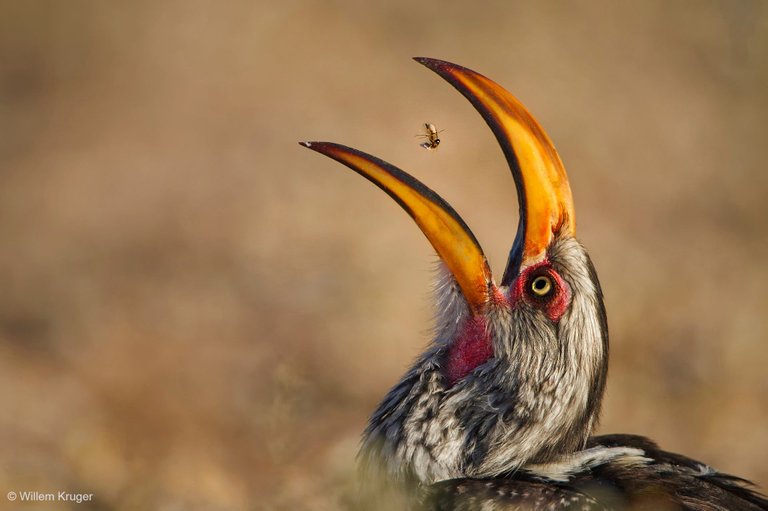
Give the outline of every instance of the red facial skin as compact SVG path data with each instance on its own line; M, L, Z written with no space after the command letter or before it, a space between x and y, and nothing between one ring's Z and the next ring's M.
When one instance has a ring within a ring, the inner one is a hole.
M481 316L476 316L465 322L461 333L456 340L450 347L445 372L450 387L458 381L462 379L480 365L493 356L493 350L487 330L485 318Z
M568 285L553 268L549 262L545 260L524 270L511 287L508 301L499 291L492 298L497 305L514 307L522 301L530 306L540 309L552 322L558 322L570 303L571 291ZM493 348L487 328L486 319L482 316L475 316L465 322L457 339L450 347L446 362L445 374L449 387L453 385L493 356ZM531 289L532 280L541 275L548 275L554 288L547 297L537 297Z
M531 306L541 309L552 322L558 322L570 303L571 297L571 291L568 285L552 267L549 261L545 260L525 269L515 281L510 292L510 300L513 304L522 299ZM555 289L547 298L540 298L534 295L531 290L531 283L538 275L545 275L549 276Z

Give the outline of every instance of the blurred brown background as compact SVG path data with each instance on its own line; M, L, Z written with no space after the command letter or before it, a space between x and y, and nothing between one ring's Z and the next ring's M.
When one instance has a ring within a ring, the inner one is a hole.
M52 506L5 501L7 490L94 492L95 501L71 509L335 509L344 505L359 434L369 413L429 339L432 250L408 217L388 197L342 166L297 146L297 140L325 139L353 145L408 169L450 201L472 227L499 275L515 230L517 207L512 180L492 135L468 103L438 77L409 59L417 54L450 60L487 74L520 97L550 132L570 172L581 238L591 251L606 291L612 338L611 367L601 432L636 432L768 487L768 171L768 3L763 1L533 2L342 2L301 0L280 2L0 2L0 473L0 509L48 509ZM423 151L414 136L426 120L445 130L439 152Z

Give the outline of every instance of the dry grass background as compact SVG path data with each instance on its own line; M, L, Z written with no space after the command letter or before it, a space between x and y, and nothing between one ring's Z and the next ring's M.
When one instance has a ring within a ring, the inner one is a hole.
M593 254L607 296L612 342L608 395L600 431L645 433L671 448L768 485L768 171L768 5L765 1L529 2L311 2L0 2L0 423L0 494L13 490L94 492L96 501L72 509L334 509L342 506L359 434L371 409L429 339L431 249L413 224L384 194L341 166L297 146L298 139L328 139L361 148L407 169L442 194L467 219L499 273L517 225L514 186L493 137L467 102L435 75L410 60L415 54L444 58L488 74L523 99L553 137L571 175L581 238ZM440 151L428 154L413 137L425 120L446 129ZM49 509L18 501L13 509Z

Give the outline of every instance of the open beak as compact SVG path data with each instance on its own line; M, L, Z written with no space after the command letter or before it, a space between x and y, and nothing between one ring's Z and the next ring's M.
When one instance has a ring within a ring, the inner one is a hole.
M547 248L556 234L575 235L572 195L564 168L550 140L536 121L517 99L493 81L475 72L457 65L435 59L415 58L422 64L439 74L461 92L482 115L495 134L507 159L515 181L520 205L520 222L501 285L509 285L521 268L545 258ZM327 142L301 142L304 146L337 160L373 182L403 207L419 226L457 282L470 309L475 314L479 314L496 290L486 258L474 235L452 207L434 192L412 176L384 161L346 146Z

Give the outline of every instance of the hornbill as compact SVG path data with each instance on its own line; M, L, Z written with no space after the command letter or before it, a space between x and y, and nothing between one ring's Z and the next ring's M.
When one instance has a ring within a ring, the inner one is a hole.
M435 59L415 58L462 93L480 113L497 138L511 170L519 200L519 224L503 276L497 285L478 241L456 211L437 194L409 174L374 156L331 142L304 142L300 143L347 166L380 187L410 215L436 250L441 264L436 288L437 316L434 340L375 410L364 433L358 460L366 478L400 490L413 508L451 510L662 509L716 510L721 509L768 510L768 501L744 479L717 472L705 464L658 448L650 439L630 435L591 436L598 420L606 382L608 354L608 332L601 287L587 251L575 238L574 204L565 169L549 137L518 99L490 79L467 68Z

